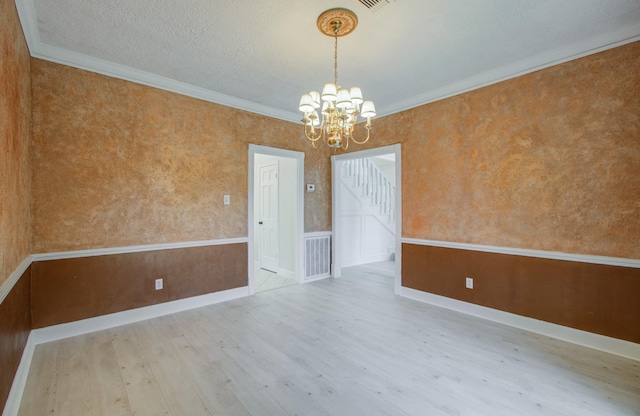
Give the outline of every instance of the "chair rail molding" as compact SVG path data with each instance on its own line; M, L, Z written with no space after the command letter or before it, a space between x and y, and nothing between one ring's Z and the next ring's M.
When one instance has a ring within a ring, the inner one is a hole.
M550 259L617 266L635 268L640 268L640 259L633 259L603 256L583 254L566 253L562 252L540 250L517 248L454 242L408 238L402 237L401 243L448 248L503 254L543 258Z

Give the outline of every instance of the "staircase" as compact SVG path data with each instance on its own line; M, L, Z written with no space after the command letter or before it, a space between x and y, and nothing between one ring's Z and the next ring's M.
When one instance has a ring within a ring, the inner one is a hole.
M340 216L343 225L348 228L348 242L343 243L350 251L346 257L344 266L363 264L370 262L393 259L395 255L395 184L368 158L341 161L340 169L341 185L344 205L341 209Z
M382 172L379 168L368 159L354 159L343 161L341 174L343 181L347 181L351 179L351 186L360 189L360 195L364 198L370 198L369 204L379 207L379 214L386 217L386 222L393 225L392 229L395 231L395 186Z

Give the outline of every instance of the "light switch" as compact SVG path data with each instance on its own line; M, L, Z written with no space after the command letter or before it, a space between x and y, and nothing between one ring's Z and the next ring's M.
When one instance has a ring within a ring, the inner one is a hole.
M230 195L224 195L223 201L224 199L224 205L230 205Z

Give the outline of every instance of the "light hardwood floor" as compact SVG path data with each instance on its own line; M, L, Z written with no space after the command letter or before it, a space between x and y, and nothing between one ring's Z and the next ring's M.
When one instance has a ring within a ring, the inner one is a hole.
M238 300L37 346L19 415L300 415L421 415L564 415L597 416L640 415L640 363L392 295L393 281L386 264L344 269L343 277L266 292Z
M263 292L268 290L279 289L288 286L293 285L299 283L293 278L289 278L267 270L257 268L254 273L255 283L255 292Z

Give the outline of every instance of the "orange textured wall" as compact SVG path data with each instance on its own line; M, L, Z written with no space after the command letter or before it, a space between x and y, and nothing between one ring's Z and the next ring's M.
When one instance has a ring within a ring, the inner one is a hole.
M405 237L640 259L640 41L474 91L380 119L375 121L375 145L402 142L403 233Z
M640 44L638 42L377 120L373 139L366 147L403 143L403 236L417 238L633 258L640 258L640 121ZM246 202L247 143L305 151L305 181L317 183L317 192L305 195L305 231L330 230L329 151L308 148L296 125L39 60L33 60L34 152L34 252L242 236L246 235ZM221 206L223 193L231 193L232 207Z
M330 230L330 164L327 151L312 148L301 136L301 128L296 124L273 119L160 90L44 61L32 59L33 96L33 162L35 167L33 181L34 252L46 252L157 243L240 237L247 236L247 168L249 143L305 152L305 181L318 183L317 193L305 195L305 231ZM223 194L230 194L232 203L228 206L223 205Z
M1 46L0 57L0 284L4 282L26 256L31 253L30 219L31 167L29 153L31 130L30 57L13 0L0 0L0 42Z

